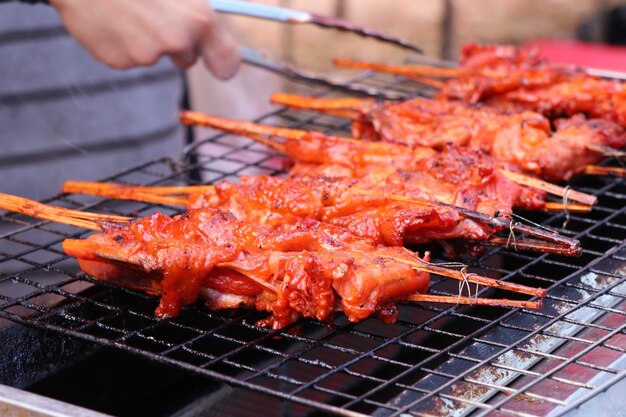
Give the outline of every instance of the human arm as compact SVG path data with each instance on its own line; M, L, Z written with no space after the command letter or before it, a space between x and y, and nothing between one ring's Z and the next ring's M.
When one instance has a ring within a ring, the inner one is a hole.
M178 67L187 68L200 57L208 68L217 78L226 79L230 77L237 71L240 61L237 45L234 39L222 26L211 9L207 0L152 0L148 1L108 0L49 0L50 4L57 10L68 32L96 58L111 67L121 69L155 64L161 56L169 56Z

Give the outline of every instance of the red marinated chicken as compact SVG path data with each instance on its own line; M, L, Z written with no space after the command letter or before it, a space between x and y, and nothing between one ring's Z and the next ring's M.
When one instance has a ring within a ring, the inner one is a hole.
M590 75L582 69L573 67L553 65L534 58L523 50L508 46L493 47L482 47L471 45L464 50L461 57L461 68L456 76L446 81L438 97L449 99L456 99L471 103L482 103L509 111L532 110L543 114L552 119L581 113L591 118L605 119L626 128L626 90L622 82L615 80L608 80ZM495 56L500 49L509 49L513 52L489 60L488 55Z
M371 187L382 186L405 187L400 193L405 196L454 205L492 215L498 212L511 212L513 208L539 209L545 202L545 192L520 186L506 177L501 171L505 166L482 152L463 147L449 147L440 152L427 152L428 148L420 148L417 153L412 153L409 148L389 144L348 141L316 133L310 133L295 141L285 142L285 155L298 162L289 173L295 177L333 176L358 178Z
M433 230L431 235L427 234L428 229L422 226L411 238L417 243L433 239L460 237L467 239L497 241L502 245L508 244L492 237L494 224L512 226L511 232L518 226L506 221L502 223L502 216L510 215L513 207L536 209L546 207L545 192L518 185L526 181L499 162L479 151L463 147L453 147L437 152L430 148L413 149L395 144L380 142L367 142L346 138L328 136L318 132L308 132L227 119L190 112L182 112L181 119L186 123L194 123L246 135L264 144L268 144L294 160L295 164L289 172L291 177L309 180L319 177L353 178L359 181L359 188L383 195L390 192L411 201L424 201L451 208L463 215L463 220L448 234L441 234L441 229ZM578 254L579 244L551 233L549 237L527 229L523 233L555 242L559 249L529 245L526 249L546 251L555 250L559 253ZM278 137L287 139L284 143L272 142L266 137ZM363 216L360 221L369 221L369 216Z
M212 309L230 308L244 306L270 312L272 316L262 323L279 329L303 316L325 321L336 311L343 311L351 321L359 321L375 313L388 322L396 316L395 303L411 294L428 291L429 275L410 266L418 261L414 255L398 247L378 247L356 239L348 245L309 225L303 224L288 233L272 232L254 223L238 220L228 212L211 209L198 209L173 217L157 214L123 225L103 224L104 233L81 240L67 239L63 246L66 253L77 258L83 271L96 278L162 296L155 315L162 317L178 315L181 307L193 303L202 295Z
M305 97L282 94L274 94L273 102L300 109L304 108L318 110L354 119L352 134L356 138L402 144L417 150L426 147L439 149L448 144L464 146L485 152L499 161L513 164L522 170L550 181L567 181L575 174L583 171L586 165L596 163L604 157L604 148L619 149L626 145L626 134L622 128L614 123L600 119L587 120L581 114L568 119L560 119L555 122L556 131L552 131L550 121L539 113L528 111L507 113L490 107L469 105L459 101L415 99L400 103L379 102L369 99L329 99Z
M487 69L500 72L505 72L521 68L535 67L543 63L536 49L526 49L511 45L484 44L470 43L463 46L459 60L462 68L467 70L478 69L484 70Z
M432 203L431 199L413 202L398 201L389 197L395 192L402 192L402 186L370 186L354 179L344 178L330 178L284 179L266 176L253 177L241 177L240 184L221 182L212 190L191 196L188 208L211 207L230 211L238 218L258 223L272 229L281 228L298 223L307 218L314 219L337 227L331 234L343 241L346 234L354 235L374 243L400 247L405 243L429 241L433 239L462 235L468 238L484 238L494 233L494 227L483 225L476 234L464 229L463 217L453 208Z

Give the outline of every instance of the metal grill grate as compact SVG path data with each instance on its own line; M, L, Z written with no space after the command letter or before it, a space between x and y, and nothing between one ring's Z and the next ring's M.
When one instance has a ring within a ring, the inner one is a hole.
M282 400L288 415L312 415L320 412L341 415L485 415L497 411L506 415L562 415L626 376L626 365L623 360L626 349L626 183L618 178L580 177L574 187L599 196L599 205L589 214L572 216L567 230L561 232L580 239L585 250L581 258L518 253L513 250L493 250L472 261L473 270L496 278L550 288L543 311L409 304L401 306L399 320L391 326L372 319L353 325L340 315L333 330L317 322L304 320L280 331L257 328L253 323L264 314L252 311L211 312L202 306L189 307L177 318L159 321L152 316L158 302L154 297L96 282L80 273L75 262L65 256L59 246L64 238L86 235L81 229L33 220L10 213L0 218L0 317L41 328L50 329L137 354ZM247 139L221 134L193 146L198 153L193 163L161 159L118 174L108 180L132 184L180 184L186 182L190 172L200 175L205 183L246 175L277 174L282 170L283 159ZM53 204L108 213L145 216L157 210L171 215L178 211L170 207L143 203L115 201L65 194L48 201ZM347 121L314 113L280 110L262 118L264 122L334 133L347 131ZM371 76L361 81L379 87L410 93L413 85L391 77ZM564 221L563 214L532 214L532 220L559 229ZM458 284L442 279L434 279L431 292L456 295ZM505 294L482 289L483 296L501 296Z

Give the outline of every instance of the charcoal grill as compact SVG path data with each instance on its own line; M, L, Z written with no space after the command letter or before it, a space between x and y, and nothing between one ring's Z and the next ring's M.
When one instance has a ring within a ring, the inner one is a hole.
M562 229L564 214L532 213L530 219L580 240L584 249L581 258L519 253L512 249L493 249L470 261L472 271L520 283L550 288L541 311L429 304L402 304L398 322L388 325L371 318L355 325L339 315L333 328L306 319L278 331L258 328L253 324L264 314L253 311L212 312L200 305L186 307L178 318L159 320L152 315L158 301L154 297L94 281L78 271L76 263L65 256L59 246L64 238L85 236L84 230L8 214L0 218L0 317L62 340L71 339L84 354L105 347L106 355L167 366L161 379L168 379L172 372L193 377L196 384L215 384L205 390L214 401L201 404L218 415L311 416L320 415L373 416L564 415L621 381L626 375L626 188L623 179L608 177L578 177L574 188L599 196L599 203L590 214L572 215L567 229ZM127 184L166 185L236 179L240 175L280 174L284 160L259 144L231 135L219 134L190 146L183 159L159 159L114 175L106 180ZM107 213L145 216L157 211L173 214L178 211L171 207L74 195L60 195L47 201L52 204ZM349 129L348 122L330 116L280 109L259 119L264 122L331 133L345 133ZM393 93L414 94L416 85L391 76L363 74L358 81ZM458 284L434 277L432 288L433 293L457 295ZM483 288L480 295L498 297L506 294ZM8 355L18 355L11 346L3 347ZM59 362L71 362L65 355L59 355Z

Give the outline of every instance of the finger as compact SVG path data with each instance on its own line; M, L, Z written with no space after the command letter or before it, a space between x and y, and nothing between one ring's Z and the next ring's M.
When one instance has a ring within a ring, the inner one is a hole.
M196 61L198 57L197 53L189 51L184 53L176 53L170 54L170 57L176 66L181 69L186 69L193 65Z
M232 77L238 71L241 61L241 57L239 53L237 43L230 33L226 31L218 20L213 19L207 28L202 39L201 51L204 63L212 74L219 79L225 80Z

